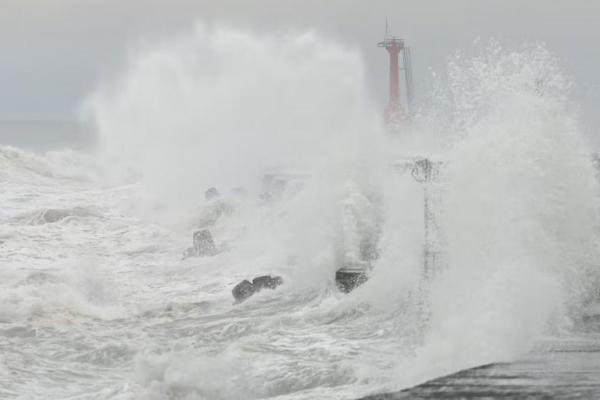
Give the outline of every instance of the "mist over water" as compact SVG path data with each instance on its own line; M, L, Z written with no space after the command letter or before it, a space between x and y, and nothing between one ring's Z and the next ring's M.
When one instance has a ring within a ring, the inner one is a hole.
M554 57L544 47L529 45L516 51L502 48L498 43L477 46L478 54L466 60L460 54L450 61L450 95L454 102L454 122L461 130L454 145L447 155L448 165L443 178L443 210L441 221L445 234L445 267L431 288L431 319L424 346L418 353L430 363L451 360L450 368L514 359L528 350L542 336L570 332L580 320L582 311L598 296L598 185L590 151L583 139L568 97L569 85Z
M224 27L209 28L199 24L192 33L134 51L120 79L100 85L84 105L84 112L98 127L98 154L54 153L39 156L16 149L1 148L2 181L5 185L0 236L3 294L0 318L6 325L0 346L9 350L0 359L7 370L19 370L18 379L0 381L8 396L27 390L31 397L51 393L55 398L78 392L82 398L225 399L274 397L283 399L350 398L385 389L404 387L462 368L521 357L543 338L578 336L584 310L599 299L600 273L598 266L598 185L590 150L581 135L569 96L569 83L556 59L542 46L528 45L514 51L493 43L475 45L471 55L461 52L450 59L447 70L434 79L434 100L415 114L410 130L388 133L381 123L381 112L367 94L361 54L314 33L263 36ZM364 243L374 246L377 256L368 281L347 296L338 292L332 278L341 264L359 261ZM424 277L424 193L435 198L436 246L441 252L430 279ZM275 291L263 291L241 304L232 304L231 289L237 282L264 274L280 274L286 282ZM181 259L195 229L208 226L220 251L215 257ZM441 164L438 177L426 187L397 165L428 155ZM207 188L216 187L222 196L215 201L203 198ZM22 372L31 358L40 361L26 373Z
M226 28L209 29L200 24L192 34L135 53L122 79L102 88L88 102L87 108L97 124L102 148L106 155L126 164L140 174L151 198L171 196L166 204L171 208L176 201L178 208L195 205L207 187L218 185L229 187L244 186L260 177L268 168L284 170L318 168L349 160L377 145L383 135L379 113L369 101L365 85L363 62L358 50L343 48L312 33L257 36Z

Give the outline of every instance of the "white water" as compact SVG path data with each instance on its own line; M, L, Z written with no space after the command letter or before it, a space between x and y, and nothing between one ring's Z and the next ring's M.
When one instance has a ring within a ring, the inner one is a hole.
M46 398L236 399L241 398L346 399L389 388L404 387L458 368L523 356L542 336L574 336L579 312L598 292L597 185L588 150L579 133L556 61L543 49L530 47L514 51L485 46L478 57L456 57L450 64L445 106L424 111L409 138L389 138L379 123L380 114L366 96L361 55L311 33L274 39L223 28L212 30L199 26L194 33L135 53L120 80L101 86L84 107L98 126L101 148L94 156L65 151L37 155L6 147L1 149L0 272L0 395L7 397ZM418 133L428 130L442 113L454 144L442 154L447 163L440 181L444 206L438 219L445 233L443 267L431 284L422 283L423 191L410 175L391 171L387 163L408 146L426 151ZM347 296L337 292L332 279L341 259L357 257L357 244L364 235L377 235L380 256L368 282ZM225 210L211 229L221 253L215 257L181 259L182 251L191 244L191 234L211 207ZM235 306L230 291L238 281L262 274L282 274L286 283L275 291L264 291ZM260 199L262 173L278 170L303 174L270 201ZM218 202L204 202L203 191L215 185L223 196Z

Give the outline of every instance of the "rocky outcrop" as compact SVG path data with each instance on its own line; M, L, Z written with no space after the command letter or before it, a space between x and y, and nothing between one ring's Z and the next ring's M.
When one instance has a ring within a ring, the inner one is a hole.
M237 302L241 302L245 300L254 294L257 290L252 283L247 280L244 280L238 284L233 288L232 293L233 297Z
M208 229L204 229L199 231L194 232L193 237L193 247L187 249L184 253L184 258L192 257L207 256L213 256L219 253L211 234Z
M275 288L283 283L283 279L281 277L277 276L274 277L266 275L267 276L261 276L254 278L252 282L253 286L259 289L259 290L265 288L271 289L275 289Z
M193 234L193 247L198 255L211 256L219 253L216 247L211 234L208 229L198 231Z
M283 279L278 276L274 276L266 275L254 278L251 282L247 280L244 280L235 286L232 291L232 294L234 298L238 303L243 301L255 294L263 289L274 289L283 283Z
M336 272L335 280L337 288L344 293L348 293L368 280L368 277L365 271L361 270L353 270L341 269Z

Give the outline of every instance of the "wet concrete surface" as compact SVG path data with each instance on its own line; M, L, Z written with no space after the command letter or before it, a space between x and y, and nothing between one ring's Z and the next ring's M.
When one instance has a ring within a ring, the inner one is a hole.
M579 399L600 400L600 334L574 340L546 343L524 360L507 363L494 363L465 370L429 381L417 386L397 392L368 396L361 400L448 399Z

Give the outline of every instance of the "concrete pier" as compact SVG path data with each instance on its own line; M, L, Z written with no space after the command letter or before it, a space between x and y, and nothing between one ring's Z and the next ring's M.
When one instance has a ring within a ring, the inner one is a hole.
M361 400L476 399L600 399L600 333L575 340L556 342L541 346L545 348L519 361L508 363L496 363L465 370L429 381L417 386L397 392L368 396Z

